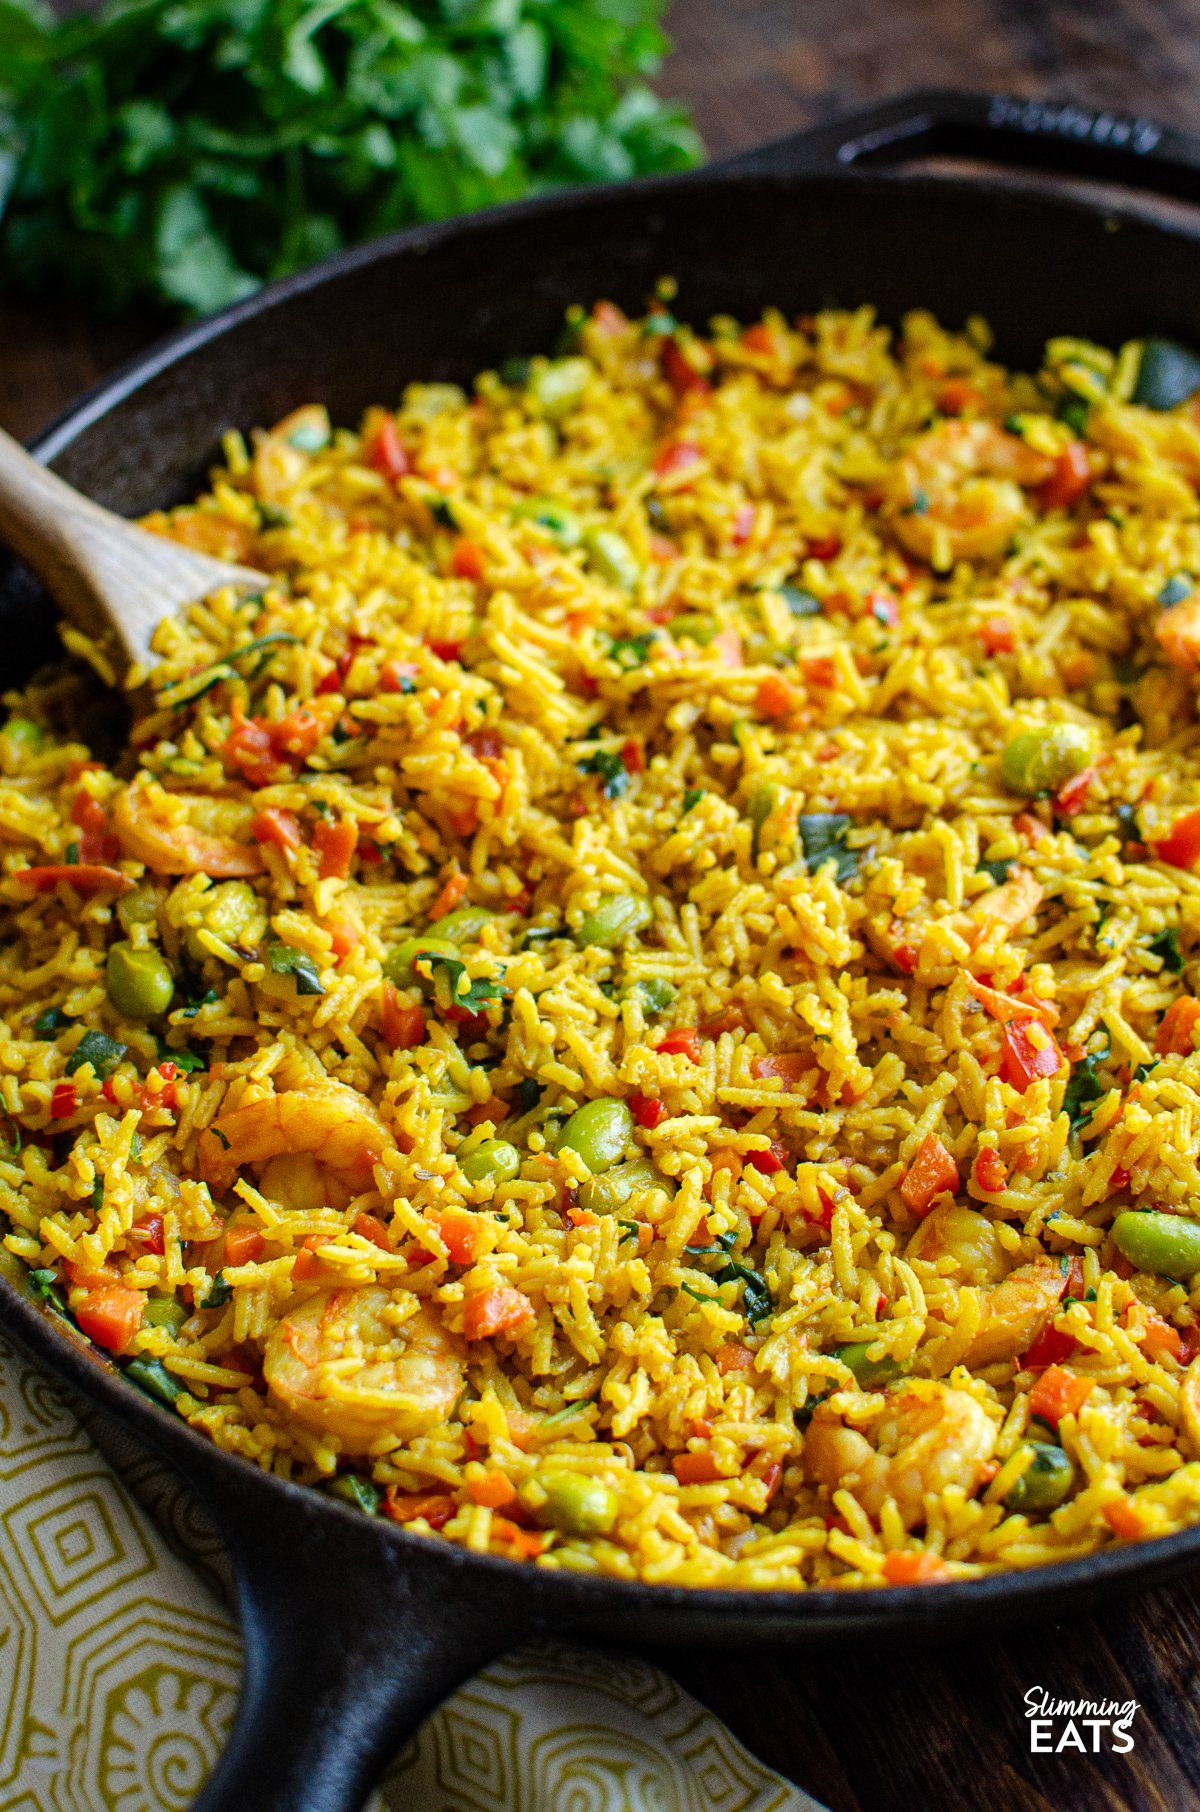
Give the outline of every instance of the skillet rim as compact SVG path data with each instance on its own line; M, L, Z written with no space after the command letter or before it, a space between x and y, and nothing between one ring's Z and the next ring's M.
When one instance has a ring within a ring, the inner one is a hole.
M952 1633L956 1615L978 1619L988 1611L1035 1611L1037 1599L1075 1601L1105 1585L1156 1585L1200 1562L1200 1523L1170 1535L1106 1548L1081 1557L926 1586L772 1588L684 1586L567 1572L471 1551L439 1538L420 1537L382 1519L370 1519L313 1488L278 1478L223 1450L168 1409L156 1407L86 1340L0 1275L0 1329L14 1335L55 1373L167 1459L218 1522L223 1541L238 1566L236 1532L220 1514L221 1499L257 1493L259 1515L273 1507L305 1517L346 1518L362 1534L364 1525L417 1562L527 1587L552 1613L560 1600L564 1623L600 1624L612 1615L669 1612L672 1619L755 1620L776 1634L802 1635L809 1624L825 1635L871 1629L874 1634ZM1101 226L1114 220L1192 245L1200 243L1200 225L1150 212L1141 190L1102 200L1022 181L1018 173L984 177L804 166L804 134L762 148L756 156L785 158L795 146L796 167L710 168L625 182L570 189L399 231L348 249L264 288L217 313L168 333L81 394L30 440L30 452L50 464L115 407L134 400L141 387L198 351L295 298L403 254L502 229L511 221L573 213L587 215L639 198L651 206L686 187L884 189L902 183L907 191L970 200L980 195L1003 208L1065 212Z

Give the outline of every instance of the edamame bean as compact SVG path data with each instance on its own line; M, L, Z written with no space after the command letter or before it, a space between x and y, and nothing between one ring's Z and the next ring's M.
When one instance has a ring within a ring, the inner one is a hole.
M592 374L591 362L584 357L569 357L560 359L534 362L528 381L528 391L547 415L556 419L570 412L578 403Z
M577 935L578 945L613 949L652 921L653 911L648 901L642 896L621 893L606 895L582 917Z
M637 981L631 990L639 999L644 1014L648 1016L657 1014L665 1010L675 998L677 991L674 986L661 977L649 977Z
M591 529L585 538L591 564L600 575L611 583L627 590L634 590L640 577L641 568L631 548L622 535L613 530Z
M489 1139L480 1144L460 1161L460 1167L465 1178L472 1184L487 1182L495 1186L513 1180L519 1173L521 1159L518 1150L509 1142L497 1139Z
M464 906L451 911L432 923L429 928L429 938L433 940L446 940L458 947L477 941L483 929L496 916L486 908L474 906Z
M1029 1442L1033 1457L1030 1465L1005 1495L1004 1504L1010 1510L1026 1512L1048 1512L1058 1507L1070 1493L1074 1480L1074 1469L1068 1456L1061 1448L1050 1443Z
M167 1329L175 1335L189 1318L189 1311L183 1304L172 1298L150 1295L147 1299L143 1313L143 1325Z
M119 1013L128 1018L149 1019L166 1011L174 993L174 976L169 964L157 950L137 948L123 941L114 944L109 951L106 967L106 986L110 1001Z
M517 1494L539 1523L572 1535L607 1534L615 1525L619 1504L616 1492L599 1479L578 1473L563 1471L538 1472Z
M1128 1210L1117 1215L1111 1227L1113 1241L1122 1255L1141 1272L1183 1279L1200 1271L1200 1222L1183 1216L1155 1210Z
M1088 766L1096 751L1096 735L1089 727L1070 722L1033 727L1020 733L1006 745L1001 758L1001 769L1004 781L1013 791L1029 797L1054 790Z
M674 1193L674 1187L658 1172L651 1160L640 1158L621 1163L599 1176L593 1176L581 1186L578 1197L579 1207L591 1213L613 1214L626 1205L635 1192L648 1188L656 1188L666 1193Z
M418 974L414 966L417 958L423 954L433 954L455 957L458 947L448 939L425 935L404 940L387 954L383 964L384 976L398 987L408 987L416 983L429 986L427 978Z
M866 1341L847 1344L835 1349L834 1356L847 1366L863 1389L872 1389L892 1381L908 1371L908 1366L888 1355L872 1360L867 1355L876 1342Z
M575 1151L593 1176L607 1171L621 1158L632 1133L633 1121L630 1111L623 1101L603 1098L587 1102L569 1117L558 1136L555 1148L558 1152L568 1149Z
M547 530L564 550L578 545L582 537L582 530L577 515L565 506L547 498L537 498L524 501L515 511L516 517L531 520Z

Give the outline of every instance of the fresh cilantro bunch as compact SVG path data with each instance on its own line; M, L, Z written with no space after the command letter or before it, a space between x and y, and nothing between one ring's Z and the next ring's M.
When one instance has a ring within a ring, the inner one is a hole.
M57 20L35 0L0 0L0 269L26 289L70 288L115 308L150 298L202 314L351 243L392 229L563 185L678 169L696 162L701 148L683 110L659 100L646 85L667 44L657 24L665 0L249 0L106 0L98 11Z

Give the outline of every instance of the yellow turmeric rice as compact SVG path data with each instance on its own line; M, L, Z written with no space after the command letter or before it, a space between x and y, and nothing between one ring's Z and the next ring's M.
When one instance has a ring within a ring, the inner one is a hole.
M427 1535L553 1568L676 1584L793 1588L934 1582L1071 1557L1200 1522L1200 758L1195 669L1200 650L1200 369L1169 343L1051 342L1036 377L991 363L982 321L953 334L919 313L890 333L866 310L681 328L664 290L640 322L605 302L568 320L568 349L455 385L417 384L349 429L307 404L268 432L229 433L208 493L148 526L264 571L259 594L229 588L160 627L155 670L130 675L131 732L117 728L104 651L66 630L71 660L12 696L0 744L0 1259L5 1273L110 1353L128 1380L225 1449Z

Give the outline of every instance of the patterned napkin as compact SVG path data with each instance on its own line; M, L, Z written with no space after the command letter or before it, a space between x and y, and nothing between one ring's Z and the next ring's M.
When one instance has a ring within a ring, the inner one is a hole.
M239 1670L238 1630L225 1606L223 1557L214 1535L171 1473L76 1401L0 1335L0 1812L185 1812L213 1763L233 1715ZM431 1718L395 1763L370 1812L635 1812L824 1812L823 1807L755 1760L724 1727L662 1673L639 1660L544 1642L518 1650L468 1683Z

